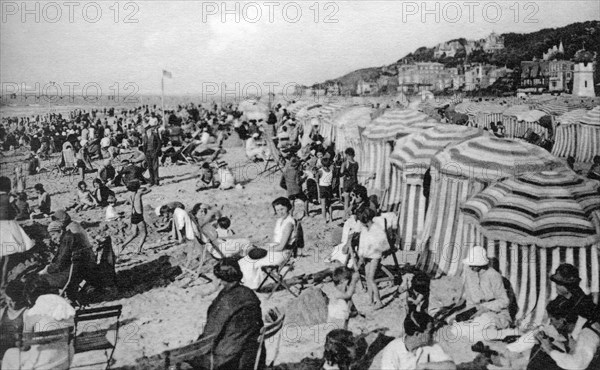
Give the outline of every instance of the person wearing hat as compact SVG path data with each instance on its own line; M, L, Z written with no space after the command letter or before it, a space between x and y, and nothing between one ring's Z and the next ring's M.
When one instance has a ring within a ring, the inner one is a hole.
M579 317L577 324L572 333L572 337L576 339L579 333L586 322L600 322L600 310L594 303L591 295L586 295L579 285L581 281L578 270L575 266L565 263L558 266L554 274L550 275L550 280L556 284L556 288L558 295L558 299L569 301L573 308L574 313Z
M260 161L258 160L264 161L268 160L270 154L269 149L264 146L260 146L258 143L259 137L260 139L260 134L255 132L247 140L246 138L246 143L245 147L246 151L246 155L250 160L255 161Z
M256 294L250 289L240 284L242 274L239 264L235 259L225 258L214 267L214 274L218 280L219 293L208 309L203 332L199 337L198 341L207 344L201 346L198 355L191 360L187 361L194 369L253 369L259 347L258 339L264 324L262 318L261 304ZM265 360L265 351L263 346L258 368L263 368Z
M93 250L85 246L85 244L80 235L67 230L63 222L55 220L48 225L48 231L51 242L57 246L57 251L51 263L38 273L54 288L62 289L66 288L67 297L75 300L79 287L80 283L84 280L92 284L96 281L97 276L94 272L96 271L95 256Z
M487 252L482 246L475 246L468 250L467 257L463 260L465 281L464 282L464 293L463 297L466 301L467 306L473 313L468 321L458 323L451 328L458 330L457 335L465 336L474 341L494 339L503 334L499 330L508 328L511 323L511 319L508 308L510 303L502 278L499 272L490 267L490 262L487 256Z
M52 220L57 221L62 224L64 230L67 230L77 235L84 244L85 247L93 251L93 248L88 235L84 228L77 222L72 220L69 214L63 209L58 209L52 216Z
M546 308L551 328L546 327L541 331L534 334L537 344L532 348L527 368L529 370L570 369L600 369L600 323L586 323L577 338L573 338L573 332L576 328L578 319L575 302L564 299L560 296L549 302ZM566 351L560 350L552 342L563 342ZM559 334L557 339L555 335L555 331Z
M142 152L145 154L150 178L149 182L150 186L159 185L159 159L161 155L161 139L155 127L155 123L157 124L157 119L151 119L145 126L145 132L142 138Z
M383 350L383 354L379 368L383 369L398 370L429 369L456 369L456 365L448 354L446 354L442 347L434 341L434 321L432 317L426 313L422 312L410 312L404 320L404 336L396 339L389 343Z

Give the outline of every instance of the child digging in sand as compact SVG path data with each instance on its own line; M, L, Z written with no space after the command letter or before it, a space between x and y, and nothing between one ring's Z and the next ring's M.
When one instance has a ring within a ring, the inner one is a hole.
M355 291L356 285L359 279L359 274L344 266L342 266L335 269L333 273L333 279L336 289L330 299L328 307L328 323L332 323L336 325L336 329L347 329L349 318L356 315L356 309L353 304L352 297Z
M126 246L136 238L140 232L142 234L139 245L137 249L137 253L141 253L147 234L147 229L143 213L143 205L142 196L150 191L141 188L141 183L137 180L132 180L127 185L127 190L132 193L131 200L131 225L130 225L132 234L124 243L121 248L122 253Z

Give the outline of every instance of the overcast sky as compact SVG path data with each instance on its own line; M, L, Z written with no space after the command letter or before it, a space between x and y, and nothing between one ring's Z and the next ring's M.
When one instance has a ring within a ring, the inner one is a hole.
M141 93L160 93L161 69L172 72L173 78L165 82L166 94L198 93L224 83L232 89L237 81L241 86L256 83L266 91L268 82L310 84L341 76L355 69L389 64L421 46L432 46L440 42L459 37L475 39L484 37L491 32L530 32L549 27L559 27L575 22L600 19L599 1L545 1L527 2L505 1L457 2L426 2L431 14L425 14L420 1L341 1L316 3L312 1L282 2L227 2L227 8L233 12L224 16L222 2L178 1L142 1L120 2L117 10L113 1L82 2L71 8L61 1L52 4L27 2L28 13L21 7L22 2L3 1L0 29L0 76L4 93L7 82L33 86L53 81L67 89L70 83L97 83L105 89L118 83L121 90L126 83L134 83Z

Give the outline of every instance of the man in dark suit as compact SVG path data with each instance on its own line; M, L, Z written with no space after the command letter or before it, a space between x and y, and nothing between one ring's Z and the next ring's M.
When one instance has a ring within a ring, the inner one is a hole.
M159 159L161 155L161 140L156 128L156 122L158 121L151 118L145 125L145 134L143 135L142 142L143 151L147 159L150 181L149 179L150 185L159 185L159 175L158 171L159 165Z

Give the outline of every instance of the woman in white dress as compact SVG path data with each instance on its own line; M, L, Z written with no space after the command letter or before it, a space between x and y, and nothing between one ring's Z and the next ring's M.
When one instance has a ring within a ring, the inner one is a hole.
M260 285L266 276L265 272L261 270L263 266L281 265L287 260L292 251L291 249L296 239L295 230L296 222L291 215L292 205L288 198L281 197L273 201L272 205L278 218L275 224L273 241L264 246L267 251L267 255L257 260L252 259L248 256L239 261L240 267L243 274L242 284L252 289L257 289Z

